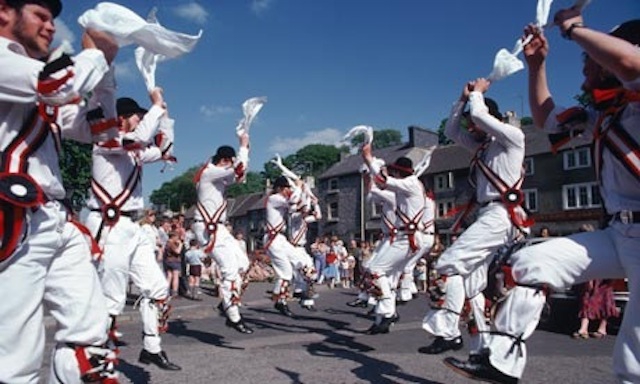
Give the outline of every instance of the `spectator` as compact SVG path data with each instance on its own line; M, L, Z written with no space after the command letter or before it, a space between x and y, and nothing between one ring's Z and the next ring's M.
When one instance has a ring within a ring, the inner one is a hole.
M178 233L174 232L169 232L168 236L168 240L165 248L164 261L167 278L170 288L170 296L174 298L177 297L180 277L182 268L181 262L182 260L181 256L183 248L183 243L180 241Z
M322 238L318 237L314 243L310 247L312 256L314 260L314 265L317 272L318 270L318 275L316 283L321 284L323 283L325 277L324 274L324 270L326 267L326 260L327 246Z
M188 281L190 297L194 300L202 300L198 297L201 293L200 288L200 278L202 273L203 261L205 257L204 252L200 249L200 245L198 239L192 238L189 243L189 250L185 253L185 257L188 268Z
M540 228L539 237L544 237L544 238L552 236L551 235L549 228L545 226L544 226Z
M580 327L577 331L573 333L572 337L578 339L587 339L591 337L600 339L607 335L607 327L608 317L619 317L619 312L615 304L612 284L611 280L605 280L595 279L579 285L580 299L580 309L578 313L580 320ZM589 328L590 320L599 320L597 331L589 333ZM579 232L590 232L594 231L594 226L586 224L580 227Z
M156 211L152 209L146 209L143 218L139 221L139 225L140 225L144 233L148 235L152 243L155 244L155 258L161 268L162 264L163 255L162 251L163 249L163 245L159 233L159 229L155 226L156 216Z
M420 258L416 266L414 276L417 283L418 289L422 292L427 292L427 263L424 258Z

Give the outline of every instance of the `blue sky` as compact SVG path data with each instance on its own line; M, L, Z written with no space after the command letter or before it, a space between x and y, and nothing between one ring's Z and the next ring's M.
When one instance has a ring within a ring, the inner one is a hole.
M204 160L223 144L237 145L235 126L242 116L241 103L251 96L266 96L268 100L251 128L250 170L261 171L264 164L278 152L284 157L311 143L336 144L353 125L366 124L378 129L398 129L405 137L409 124L436 130L466 81L489 74L497 51L502 48L512 49L524 26L535 19L536 0L439 0L211 0L203 1L157 0L152 1L130 0L118 2L144 17L155 5L160 23L168 29L195 35L201 28L204 34L192 53L158 64L157 83L163 87L171 116L176 120L176 154L178 162L171 171L160 172L162 165L147 166L143 179L145 195ZM551 89L558 103L569 104L578 92L582 80L580 51L576 44L562 40L556 28L546 33L552 47L548 62ZM594 0L584 12L586 25L607 31L620 22L640 16L640 0ZM493 85L488 94L498 102L502 111L511 110L528 115L526 69ZM116 60L119 96L129 96L148 106L148 99L142 78L135 67L132 47L123 47ZM99 2L66 0L61 17L57 18L58 38L67 37L78 50L81 32L77 17ZM574 0L554 0L551 12L570 6Z

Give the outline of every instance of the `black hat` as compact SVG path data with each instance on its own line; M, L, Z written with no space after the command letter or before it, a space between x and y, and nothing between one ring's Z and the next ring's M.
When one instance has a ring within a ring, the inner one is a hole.
M387 167L391 169L401 172L404 176L407 176L413 174L413 165L412 160L407 157L400 157L392 164Z
M51 13L54 18L60 14L62 9L62 5L60 0L7 0L8 5L11 7L16 8L25 4L35 4L40 5L49 9Z
M290 186L288 179L284 176L279 176L279 177L275 179L273 186L274 189L287 187L291 187Z
M493 99L484 97L485 105L486 105L488 109L489 114L495 117L500 120L504 119L503 118L501 113L500 113L498 105Z
M217 149L216 153L213 157L212 159L212 163L216 163L222 159L230 159L235 157L236 155L234 148L224 145L226 146L221 146Z
M620 38L631 43L635 45L640 45L640 19L636 19L627 21L615 27L610 33L610 35Z
M121 98L117 99L116 108L118 116L125 116L139 113L146 114L147 110L139 106L139 105L134 99L126 97Z

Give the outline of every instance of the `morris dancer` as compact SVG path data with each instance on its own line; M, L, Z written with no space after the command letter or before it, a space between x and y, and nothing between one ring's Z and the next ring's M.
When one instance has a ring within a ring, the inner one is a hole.
M441 255L436 264L436 268L442 280L444 297L434 304L423 320L423 329L437 337L430 346L419 348L420 353L437 354L450 350L458 350L464 346L458 326L466 295L469 299L479 333L472 334L474 343L471 354L476 357L488 330L484 313L485 299L482 293L487 284L487 271L493 254L505 244L513 241L531 222L524 219L525 214L520 206L522 202L522 193L520 189L524 176L523 164L525 151L525 136L521 129L503 122L497 105L492 99L484 98L484 94L489 88L490 82L482 78L466 83L459 100L454 104L444 132L451 139L476 154L472 160L470 174L476 180L470 180L476 188L475 200L480 206L477 220L459 236L452 246ZM469 116L465 116L467 129L461 127L464 109L467 102L470 106Z
M372 280L379 293L375 311L376 319L374 323L365 333L372 335L389 332L389 327L397 320L396 307L396 290L398 279L406 264L407 260L431 246L432 242L424 235L422 218L425 210L425 194L423 185L414 173L412 161L406 157L400 157L392 164L385 168L375 164L372 154L371 144L365 144L362 149L362 156L381 188L387 189L395 194L396 208L396 219L394 225L398 233L381 255L374 254L369 265Z
M220 285L221 301L217 308L226 316L226 326L230 327L241 333L248 334L253 333L253 329L246 324L240 314L241 297L244 283L243 275L248 269L250 263L246 253L242 250L240 244L225 225L227 218L227 201L225 195L227 187L244 179L249 157L249 134L245 131L239 135L239 145L238 154L231 146L220 146L209 163L200 169L195 178L198 197L192 228L194 233L203 246L205 254L211 255L220 269L222 280Z
M594 279L627 277L631 298L640 293L638 254L640 246L640 169L637 155L640 151L640 48L640 20L625 22L608 34L586 27L579 7L558 11L553 20L565 38L575 41L585 51L582 89L593 97L588 108L564 108L555 105L548 88L545 63L549 48L547 41L540 30L529 26L524 32L535 36L525 48L525 56L529 69L530 93L530 105L535 125L550 133L550 139L557 144L578 134L594 138L594 161L602 199L610 220L606 228L598 231L579 233L563 238L554 239L519 251L511 257L512 270L517 286L511 290L496 316L495 323L496 332L491 335L489 346L478 360L465 362L450 358L447 363L458 372L475 379L497 383L517 383L524 370L527 354L525 342L536 328L546 300L547 288L560 289ZM614 348L613 359L614 371L620 383L640 383L640 363L639 300L630 300Z
M172 142L164 139L163 130L173 130L174 120L169 118L161 88L156 88L150 92L152 106L148 111L139 106L135 100L125 97L117 99L117 110L120 133L115 139L98 143L93 147L91 192L87 205L90 211L86 223L103 252L99 271L111 320L111 333L115 344L116 319L123 311L126 303L129 278L138 287L141 297L139 305L143 328L143 347L139 356L139 362L147 364L152 363L165 370L181 370L179 366L169 361L166 353L162 350L160 333L166 331L169 307L168 300L168 283L156 260L156 245L137 222L138 214L143 211L144 205L142 190L142 165L148 163L168 160L171 155Z
M294 194L291 185L285 176L280 176L274 181L272 193L266 199L266 232L264 238L264 247L269 255L277 277L273 291L274 307L282 314L288 317L294 317L287 304L290 294L290 286L293 276L293 267L297 253L296 247L286 239L287 219L290 214L302 210L302 201L299 194L303 183L300 179L296 181L298 188L295 189L298 193Z
M43 307L47 307L58 325L53 336L55 344L52 354L49 383L77 383L86 382L117 383L117 376L114 370L115 354L105 347L109 319L99 280L91 261L91 253L79 224L72 222L72 215L61 202L66 196L59 166L59 156L61 137L87 142L100 140L115 133L115 98L111 86L113 75L110 66L117 52L117 45L109 36L89 30L85 31L82 41L83 50L72 58L66 55L45 64L55 30L54 21L63 7L59 0L0 0L0 157L0 290L3 294L0 310L1 323L0 344L0 383L39 382L45 338ZM86 120L87 111L99 103L104 106L105 119L93 125ZM94 95L84 107L76 103L90 93Z

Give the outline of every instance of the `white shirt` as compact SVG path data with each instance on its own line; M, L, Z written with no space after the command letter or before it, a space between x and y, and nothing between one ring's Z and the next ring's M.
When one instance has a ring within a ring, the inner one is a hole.
M600 174L600 193L608 214L613 214L623 210L640 211L640 181L627 170L605 145L602 156L602 166ZM628 104L621 116L620 122L623 129L636 143L640 143L640 102L634 102ZM593 139L593 134L598 127L596 122L599 116L599 112L588 108L588 121L584 124L574 128L584 129L585 137ZM552 112L545 123L544 130L550 133L559 133L562 128L558 126L557 115L563 112L566 108L557 106ZM625 88L636 91L640 91L640 77L634 81L623 84ZM610 119L605 119L603 124L607 125Z
M19 132L30 112L35 108L40 96L37 90L38 76L45 64L40 61L29 57L21 45L0 36L0 151L3 152ZM74 93L84 96L95 89L94 97L105 97L98 86L103 77L109 72L109 67L102 52L96 49L86 49L74 57L73 77L60 91ZM28 174L34 178L50 199L64 199L65 193L59 167L59 157L51 134L49 134L42 146L28 158ZM89 126L85 117L87 106L67 105L60 107L58 121L63 137L85 142L91 142ZM11 168L9 172L18 172L19 169ZM103 89L108 95L111 89ZM38 124L42 124L42 120L38 117Z
M523 165L525 152L525 136L521 129L502 122L489 114L481 92L474 91L469 95L470 114L473 121L479 128L487 134L487 139L491 141L480 158L508 187L514 186L522 176ZM477 141L475 137L464 128L460 126L464 103L456 102L453 107L452 111L445 128L445 133L447 137L474 153L485 143ZM479 169L476 169L476 198L479 203L487 202L501 197L500 193Z
M149 163L163 160L161 150L156 146L151 144L154 137L161 125L173 125L173 120L165 117L165 109L154 104L144 116L134 131L126 133L120 132L116 140L121 145L123 140L138 143L141 149L128 149L120 145L112 148L94 145L92 159L92 176L98 184L107 191L112 198L117 197L127 186L127 181L138 164ZM132 191L130 196L121 207L121 211L136 211L144 208L144 201L142 191L142 184L141 179ZM100 208L103 204L91 190L87 205L92 209Z
M196 185L198 198L198 202L203 205L208 215L213 216L220 210L225 201L225 193L227 188L237 182L236 181L235 167L238 165L220 166L209 162L199 174L199 179ZM238 160L244 164L245 169L247 169L248 161L248 148L244 147L240 147L238 151ZM217 222L225 222L227 218L226 208L219 216ZM194 213L194 219L199 220L204 219L198 208Z

